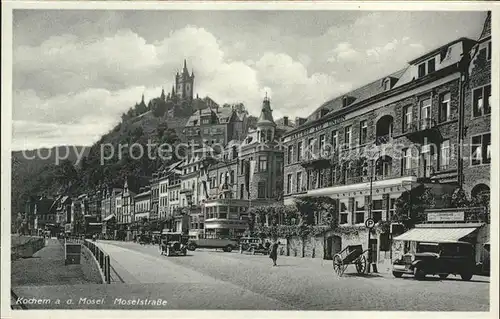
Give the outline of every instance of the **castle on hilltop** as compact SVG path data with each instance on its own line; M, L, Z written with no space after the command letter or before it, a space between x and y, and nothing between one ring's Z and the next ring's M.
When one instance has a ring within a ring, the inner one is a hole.
M165 101L175 100L186 101L193 101L194 77L194 71L192 71L190 75L187 68L187 64L184 58L184 64L183 68L182 73L177 72L175 78L175 84L172 85L172 90L166 97L163 91L161 98Z

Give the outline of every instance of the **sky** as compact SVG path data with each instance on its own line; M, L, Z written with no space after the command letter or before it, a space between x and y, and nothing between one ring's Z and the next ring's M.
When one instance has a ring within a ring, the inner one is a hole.
M195 73L194 92L201 97L209 96L219 104L243 102L251 114L258 115L266 92L270 98L274 116L305 117L328 100L405 67L408 61L460 37L479 38L486 12L296 11L157 11L63 10L13 10L13 149L18 150L61 145L91 145L120 121L120 116L144 96L146 101L160 95L162 87L170 93L176 71L181 70L185 58L189 70Z

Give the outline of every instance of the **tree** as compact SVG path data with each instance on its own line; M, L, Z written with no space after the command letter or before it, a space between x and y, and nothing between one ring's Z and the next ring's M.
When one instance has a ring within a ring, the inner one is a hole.
M401 222L405 225L406 228L412 228L416 224L425 221L426 217L424 211L435 206L435 198L430 188L426 188L424 185L420 185L410 190L403 192L400 197L396 200L395 207L396 208L393 220Z

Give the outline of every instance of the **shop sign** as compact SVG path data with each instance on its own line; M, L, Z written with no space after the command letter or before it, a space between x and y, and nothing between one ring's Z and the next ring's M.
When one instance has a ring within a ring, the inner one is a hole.
M456 221L463 221L465 220L463 211L459 212L449 212L429 213L427 215L427 221L430 222L435 222Z

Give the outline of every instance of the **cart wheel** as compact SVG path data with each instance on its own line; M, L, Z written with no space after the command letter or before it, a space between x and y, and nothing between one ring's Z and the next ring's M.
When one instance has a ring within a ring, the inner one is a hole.
M365 256L363 255L359 257L356 263L356 269L359 275L360 274L365 273L367 268L367 261Z
M338 276L342 276L344 268L343 269L343 264L342 259L340 255L336 254L333 259L333 267L334 271Z

